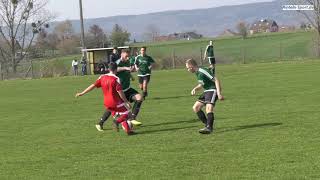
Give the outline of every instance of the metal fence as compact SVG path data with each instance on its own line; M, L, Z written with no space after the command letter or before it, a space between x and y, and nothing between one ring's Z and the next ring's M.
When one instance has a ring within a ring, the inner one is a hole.
M241 64L267 62L273 62L297 60L312 59L319 57L318 49L315 40L307 39L292 41L288 43L284 40L276 40L268 43L252 41L253 43L246 41L234 43L235 41L231 39L230 41L226 40L215 42L214 47L215 55L217 64ZM195 59L201 65L206 65L209 63L203 58L205 49L207 45L207 41L200 41L198 42L190 42L154 45L148 46L147 53L154 58L156 62L155 69L168 69L181 68L185 66L185 61L191 58ZM18 71L15 75L2 64L0 64L0 79L29 78L55 77L73 75L73 72L71 66L71 59L66 59L62 57L60 61L58 57L55 61L33 59L26 60L20 63L18 67Z
M11 67L4 68L4 67L0 65L0 80L13 79L29 79L40 78L59 77L64 76L73 75L73 70L71 66L71 61L66 62L55 60L47 60L31 59L29 60L25 60L19 63L16 74L15 72L14 74ZM81 66L79 70L79 75L81 74L80 69L81 71Z
M218 45L214 47L216 62L218 64L235 64L233 63L242 64L252 63L271 62L288 61L295 60L314 59L319 57L318 51L314 42L303 43L307 45L292 44L288 44L280 41L275 43L266 45L262 44L252 45L248 45L244 44L239 46L239 45L218 46ZM194 58L201 65L205 65L209 63L204 57L204 52L206 48L207 43L200 43L196 45L177 45L155 46L148 47L148 54L152 56L156 60L157 64L157 68L161 69L165 69L178 68L183 67L186 59Z

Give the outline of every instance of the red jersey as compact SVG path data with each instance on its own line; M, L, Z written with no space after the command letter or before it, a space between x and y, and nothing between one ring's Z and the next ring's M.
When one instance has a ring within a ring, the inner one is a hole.
M121 91L122 89L120 82L120 80L116 75L112 74L106 74L99 77L94 84L96 86L94 87L100 88L101 86L104 96L104 104L107 109L111 110L115 109L124 103L124 102L120 97L118 93L118 91Z

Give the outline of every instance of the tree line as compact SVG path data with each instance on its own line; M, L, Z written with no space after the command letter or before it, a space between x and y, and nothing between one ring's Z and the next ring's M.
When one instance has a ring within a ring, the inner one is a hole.
M35 55L40 52L40 54L44 54L48 51L54 54L56 51L60 54L71 54L78 53L81 47L80 42L80 34L75 32L74 28L70 20L65 21L61 22L56 25L52 32L47 32L49 31L44 30L40 32L35 41L33 49ZM84 38L86 48L101 48L113 46L124 46L130 39L130 33L128 32L118 24L115 24L111 33L109 34L104 31L99 25L93 24L95 25L90 26L88 30L85 34L85 40Z
M46 9L49 0L0 0L0 72L6 72L7 75L9 72L16 73L21 62L28 58L42 57L48 54L57 55L80 53L81 48L80 41L80 34L75 32L73 25L70 20L60 22L51 30L48 24L56 17ZM123 46L130 38L130 33L118 24L115 24L111 33L109 34L104 32L102 28L97 25L92 25L86 33L85 40L86 48L98 48L112 46Z

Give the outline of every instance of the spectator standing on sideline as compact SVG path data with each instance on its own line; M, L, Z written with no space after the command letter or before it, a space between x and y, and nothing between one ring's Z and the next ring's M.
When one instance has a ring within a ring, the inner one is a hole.
M74 75L77 76L78 74L78 66L79 62L76 60L78 59L74 59L72 62L73 72L74 70Z
M110 54L108 63L106 64L112 63L110 62L115 62L120 59L120 56L118 52L118 48L116 47L114 47L113 50L112 54Z
M80 63L82 64L82 68L81 69L82 75L87 75L87 61L85 57L82 57L82 59Z

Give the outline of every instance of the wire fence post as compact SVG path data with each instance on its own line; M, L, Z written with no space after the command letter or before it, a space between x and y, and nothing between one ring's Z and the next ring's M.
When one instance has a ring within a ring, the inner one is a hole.
M203 50L201 46L200 48L200 63L202 67L203 65Z
M175 64L176 60L175 49L173 49L172 54L172 68L175 69L176 67L176 62Z

